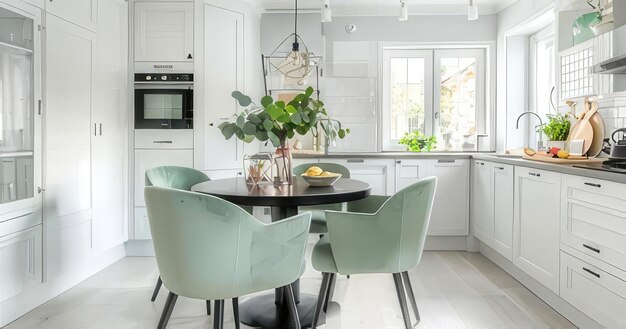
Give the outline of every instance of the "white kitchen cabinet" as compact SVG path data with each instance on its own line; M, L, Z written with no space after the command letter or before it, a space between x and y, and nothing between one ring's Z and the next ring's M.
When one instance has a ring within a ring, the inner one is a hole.
M4 157L0 159L0 170L1 194L1 202L4 203L12 202L17 200L17 184L16 159L13 157Z
M430 223L428 231L428 235L435 236L467 236L469 228L469 159L429 159L424 161L426 165L425 177L434 176L438 178L437 187Z
M45 9L47 13L51 14L77 25L95 32L97 29L97 22L98 16L97 12L98 8L98 0L49 0L45 2Z
M93 222L92 229L95 248L104 250L120 244L127 240L127 212L128 196L127 189L128 177L127 173L128 127L128 13L128 2L124 0L98 0L98 31L96 53L96 64L94 68L93 95L94 99L91 118L93 130L91 140L92 148Z
M161 166L176 166L192 168L193 166L193 150L169 150L135 149L135 155L134 192L134 206L145 206L144 194L145 180L145 172L149 169Z
M415 183L420 179L426 177L426 164L424 160L403 159L401 160L395 160L395 193Z
M140 62L193 62L194 55L193 48L193 2L135 2L134 11L134 60ZM222 32L218 26L216 33ZM221 44L213 44L210 46L218 46Z
M40 224L36 226L13 234L4 236L0 235L0 302L4 301L25 291L30 288L40 284L42 280L42 228Z
M561 192L561 174L552 172L516 166L515 171L514 214L513 255L513 263L537 281L558 294L559 290L559 232Z
M46 125L45 144L45 177L44 216L48 221L55 220L62 221L67 220L75 226L77 222L90 220L92 215L91 138L93 130L91 118L93 70L95 62L95 52L96 34L52 15L47 15L46 42L46 86L44 103L46 104L44 111Z
M202 127L196 127L197 132L196 145L196 168L203 170L219 170L241 168L244 151L243 142L234 137L227 141L223 136L217 126L227 119L231 118L239 109L237 102L231 95L232 91L238 90L243 91L244 84L244 15L233 11L205 4L204 11L203 67L201 89L196 94L202 93L200 103L194 100L195 104L203 104L203 121L195 120Z
M345 166L350 172L351 178L369 183L372 187L371 194L378 195L392 195L394 190L394 172L395 168L393 159L375 159L359 158L337 159L327 159L321 158L319 162L322 163L336 163Z
M512 261L513 228L514 166L488 162L480 160L475 160L473 170L473 182L472 195L473 205L472 209L474 230L474 236L493 249L508 259Z

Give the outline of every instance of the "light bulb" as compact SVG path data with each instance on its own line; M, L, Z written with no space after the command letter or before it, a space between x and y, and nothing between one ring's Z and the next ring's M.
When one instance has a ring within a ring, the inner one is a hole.
M473 20L477 20L478 18L478 9L477 5L475 5L473 0L471 0L469 1L468 12L468 20L472 21Z
M399 21L407 21L408 19L408 7L404 1L401 1L401 3Z

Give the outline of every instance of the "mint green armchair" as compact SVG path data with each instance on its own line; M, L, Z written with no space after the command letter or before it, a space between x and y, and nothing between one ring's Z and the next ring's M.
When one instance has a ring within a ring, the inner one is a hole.
M312 328L315 328L322 309L326 309L337 272L344 275L374 273L391 273L393 276L406 328L412 328L406 300L407 294L411 301L415 316L419 323L420 317L407 271L416 266L420 261L425 241L437 183L437 177L428 177L400 191L391 197L381 196L371 196L363 200L349 203L348 212L326 211L326 218L329 232L313 247L312 262L314 268L323 273L323 280L316 307Z
M310 213L304 213L270 224L262 223L238 206L213 196L173 189L156 187L145 187L145 196L157 263L163 283L170 291L158 328L165 327L178 296L208 300L216 300L214 311L214 328L221 329L223 325L223 312L224 300L279 287L285 287L286 297L294 325L299 322L291 284L299 278L303 271L303 260L310 222Z
M311 211L312 215L311 226L310 233L320 234L324 234L328 231L326 223L325 214L325 210L332 210L341 211L343 207L343 203L335 203L337 204L332 204L313 206L300 207L299 210L303 212L307 211ZM331 163L308 163L299 165L293 168L293 174L296 176L300 176L307 171L306 170L312 166L320 167L323 170L338 173L342 175L342 178L350 178L350 171L345 167L339 164Z
M211 180L208 176L202 172L192 168L173 166L162 166L149 169L145 172L145 186L153 186L170 188L188 191L190 191L193 185ZM152 303L156 300L162 284L162 278L159 276L151 298ZM235 311L235 319L238 324L238 301L235 297L232 302L233 308ZM211 304L209 300L206 301L207 309L207 314L211 315ZM243 208L251 214L254 207L245 207Z

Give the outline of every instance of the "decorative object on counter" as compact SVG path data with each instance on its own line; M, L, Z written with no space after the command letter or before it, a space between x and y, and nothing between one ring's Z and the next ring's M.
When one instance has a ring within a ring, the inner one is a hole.
M417 130L411 132L407 132L398 142L397 144L406 145L407 151L418 152L427 152L431 151L435 148L437 144L437 140L436 136L427 137L421 132Z
M265 182L272 182L276 168L273 157L271 153L259 153L254 155L245 155L243 159L243 165L246 183L256 185Z
M327 187L332 185L343 176L341 174L327 171L323 171L320 167L314 166L309 168L300 176L312 187Z
M586 154L591 157L595 157L599 156L602 152L603 144L605 133L605 126L604 121L599 111L596 109L596 113L591 116L589 120L591 124L593 131L594 136L589 149ZM590 108L598 108L597 102L593 101L590 104Z
M548 122L543 124L538 127L538 132L543 133L547 136L548 140L546 144L548 148L554 147L562 149L566 149L566 141L568 137L570 131L571 123L569 117L569 113L563 114L557 112L557 114L547 114Z
M566 150L562 150L558 148L550 148L547 152L539 151L534 150L529 148L525 148L524 151L523 159L558 164L582 164L599 163L603 161L603 159L597 158L590 158L586 156L572 154Z
M287 139L293 138L296 134L305 135L309 133L318 134L321 128L329 138L338 138L343 139L350 131L342 127L341 122L330 118L322 102L311 97L314 91L310 86L305 92L297 95L288 103L281 101L276 101L270 96L264 96L260 101L261 107L252 102L251 98L235 90L232 95L244 109L242 112L233 116L233 122L228 121L221 123L218 127L227 140L234 136L247 143L257 140L264 142L271 142L273 146L277 148L273 160L277 166L272 178L273 183L288 184L292 183L291 169L292 165L290 147Z
M583 111L578 117L578 121L571 127L566 146L569 148L571 154L587 155L593 157L597 156L601 153L602 149L604 134L604 123L598 111L598 103L585 98ZM579 154L579 143L572 143L577 140L582 142L582 148Z

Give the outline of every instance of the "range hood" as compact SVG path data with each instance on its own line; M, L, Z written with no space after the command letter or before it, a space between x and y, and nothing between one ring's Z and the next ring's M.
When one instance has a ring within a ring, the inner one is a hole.
M602 44L606 42L611 43L609 48L613 57L593 66L592 68L592 72L598 74L626 74L626 25L597 37Z

